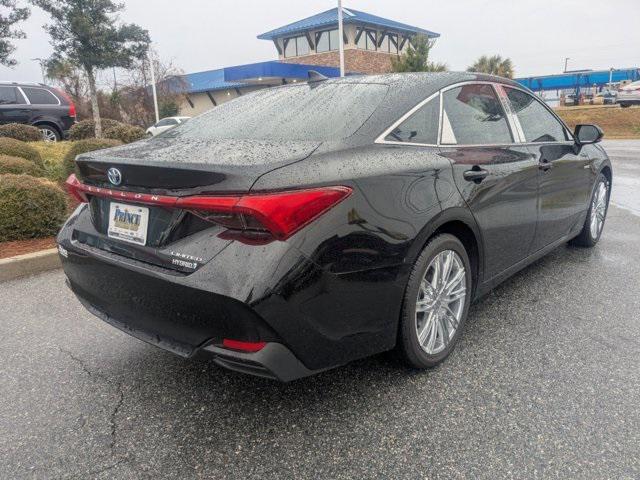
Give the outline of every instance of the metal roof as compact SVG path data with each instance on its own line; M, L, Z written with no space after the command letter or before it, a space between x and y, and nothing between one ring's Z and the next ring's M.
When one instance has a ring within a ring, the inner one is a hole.
M309 70L314 70L328 77L338 77L340 73L339 68L300 64L293 64L276 61L267 61L200 72L187 74L182 77L183 85L178 88L179 82L174 83L176 89L184 90L186 87L186 93L198 93L208 91L214 91L245 87L253 85L250 81L270 78L307 79Z
M332 26L338 24L338 9L334 8L323 12L261 34L256 38L270 40L302 32L312 29L319 29ZM423 34L433 38L439 37L441 35L434 32L370 14L352 9L343 8L343 20L344 24L361 24L388 29L408 34Z
M619 82L623 80L628 80L633 81L640 80L640 69L636 67L627 69L614 69L612 73L610 70L568 72L561 74L520 78L514 79L519 83L534 91L553 90L567 90L572 89L579 90L580 88L596 86L603 86L609 84L611 72L611 82Z

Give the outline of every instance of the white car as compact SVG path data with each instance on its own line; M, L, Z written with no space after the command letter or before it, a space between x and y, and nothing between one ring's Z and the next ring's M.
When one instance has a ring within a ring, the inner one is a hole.
M636 105L640 104L640 81L636 81L626 85L622 87L618 90L617 99L617 103L622 107L628 107L632 105Z
M146 133L152 136L155 136L178 125L187 121L190 117L182 116L184 117L166 117L160 120L155 124L147 129Z

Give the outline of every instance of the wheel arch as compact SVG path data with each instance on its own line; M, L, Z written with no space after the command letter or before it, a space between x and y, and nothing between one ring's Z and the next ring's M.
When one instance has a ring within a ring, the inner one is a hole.
M63 137L63 133L59 125L57 125L54 121L43 119L39 120L37 120L32 123L32 125L36 127L43 126L48 126L53 128L57 131L61 138Z
M417 236L408 254L407 263L413 264L430 239L439 234L447 233L457 237L465 247L468 253L472 268L472 276L474 280L474 289L481 283L484 266L484 249L481 234L473 216L468 209L461 207L455 207L443 211L428 223L420 232Z

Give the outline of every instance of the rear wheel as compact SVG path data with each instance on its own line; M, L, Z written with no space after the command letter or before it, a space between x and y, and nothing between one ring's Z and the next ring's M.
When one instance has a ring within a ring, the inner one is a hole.
M401 318L399 347L408 363L415 368L428 368L436 366L450 354L459 338L467 315L471 297L472 287L471 269L468 255L463 245L454 235L442 234L431 239L418 258L411 272L404 299Z
M36 127L40 130L42 137L43 141L48 142L56 142L61 140L61 136L57 129L48 125L39 125Z
M623 108L627 108L631 106L631 104L627 103L620 103L620 107Z
M585 247L592 247L596 245L601 235L606 217L610 192L610 184L607 178L601 173L598 178L592 197L586 219L580 234L570 242L574 245Z

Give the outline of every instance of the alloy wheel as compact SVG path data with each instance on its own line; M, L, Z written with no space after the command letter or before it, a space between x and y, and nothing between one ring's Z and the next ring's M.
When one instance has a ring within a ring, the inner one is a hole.
M40 130L42 137L43 141L48 142L55 142L57 141L57 137L56 132L49 128L40 128Z
M599 184L593 198L591 207L590 230L591 235L593 239L597 239L603 227L606 214L607 205L608 187L606 183L602 180Z
M466 284L466 271L461 257L454 250L444 250L436 255L431 261L421 282L416 305L415 324L418 340L421 348L429 355L435 355L446 348L454 336L460 323L464 310L467 291Z

